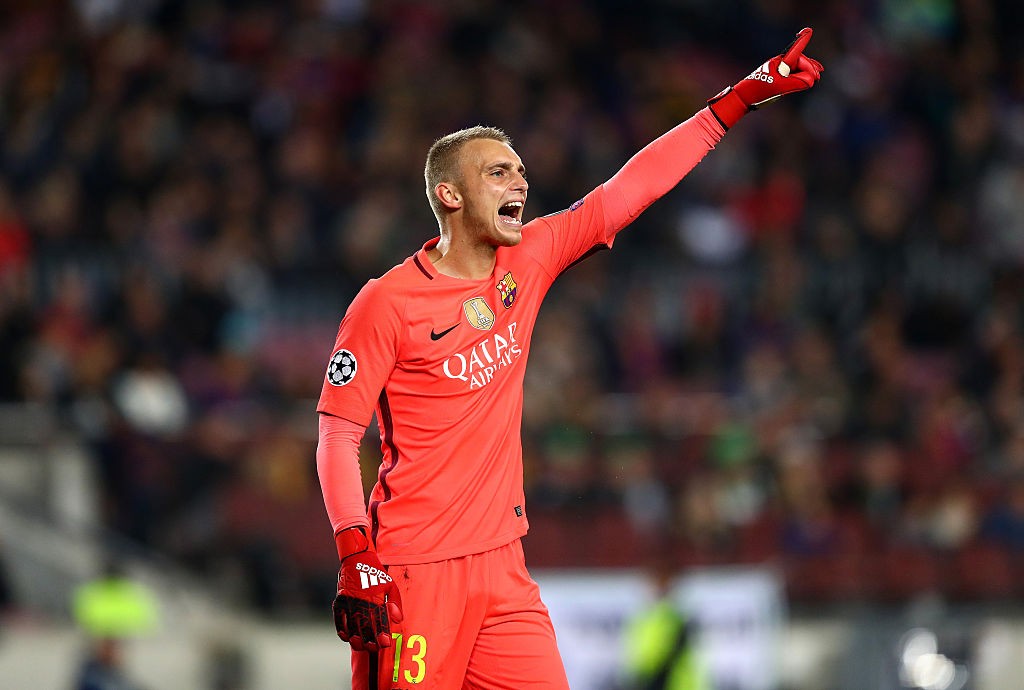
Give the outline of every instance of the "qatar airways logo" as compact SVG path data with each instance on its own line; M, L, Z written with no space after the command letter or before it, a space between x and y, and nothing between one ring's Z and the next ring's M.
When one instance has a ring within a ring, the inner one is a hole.
M455 353L445 361L442 368L447 377L469 383L470 390L488 385L500 369L511 366L522 354L522 347L515 337L517 322L508 325L507 331L495 334L473 346L467 353Z

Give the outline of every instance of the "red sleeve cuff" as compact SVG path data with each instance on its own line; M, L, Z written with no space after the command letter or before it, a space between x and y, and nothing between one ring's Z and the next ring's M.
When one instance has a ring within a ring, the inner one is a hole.
M335 539L339 557L342 560L351 555L368 550L370 545L369 540L363 528L358 526L343 529L335 534Z
M742 100L732 87L729 87L708 101L709 109L722 126L727 130L735 125L750 109Z

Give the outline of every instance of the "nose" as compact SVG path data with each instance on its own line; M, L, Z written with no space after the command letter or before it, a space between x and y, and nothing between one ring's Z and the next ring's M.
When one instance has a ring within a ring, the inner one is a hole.
M529 184L525 178L522 173L516 172L516 177L514 189L517 191L527 191L529 187Z

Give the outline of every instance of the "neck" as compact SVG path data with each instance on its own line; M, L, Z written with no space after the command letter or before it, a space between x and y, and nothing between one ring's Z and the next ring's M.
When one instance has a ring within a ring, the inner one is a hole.
M461 242L453 238L450 233L442 231L441 238L437 245L429 252L428 257L438 272L449 277L472 280L481 280L490 276L494 269L496 258L497 247L487 244Z

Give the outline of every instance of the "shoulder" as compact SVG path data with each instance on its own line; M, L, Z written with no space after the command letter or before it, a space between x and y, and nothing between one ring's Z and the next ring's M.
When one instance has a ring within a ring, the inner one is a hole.
M604 194L603 186L599 186L583 197L577 200L567 207L535 218L523 226L524 240L528 233L533 234L549 232L557 225L568 223L573 220L587 216L589 212L601 206Z
M415 280L413 273L416 269L411 267L414 257L410 257L403 263L395 266L379 277L371 279L361 288L353 300L351 308L364 310L369 309L380 312L384 310L391 312L400 312L404 303L415 288L414 284Z
M600 210L603 190L599 187L565 208L533 219L522 227L523 244L539 244L549 243L555 235L566 232L568 228L574 225L585 224L592 220L592 211Z
M556 213L534 218L522 226L522 243L529 243L536 242L551 234L552 230L551 223L554 216L559 215ZM563 211L557 213L563 213Z

